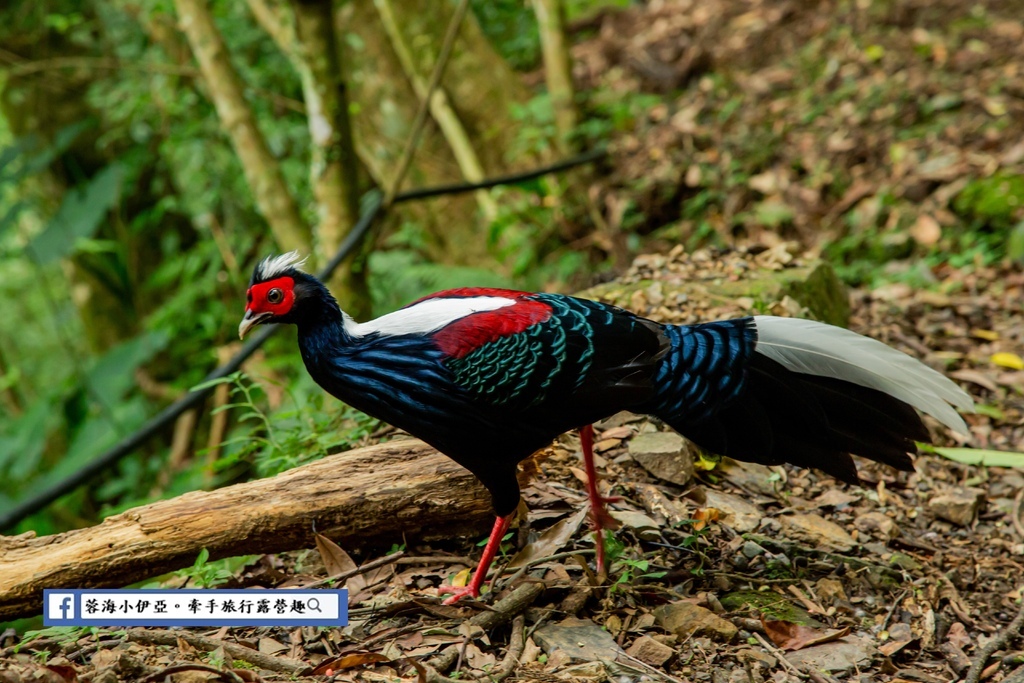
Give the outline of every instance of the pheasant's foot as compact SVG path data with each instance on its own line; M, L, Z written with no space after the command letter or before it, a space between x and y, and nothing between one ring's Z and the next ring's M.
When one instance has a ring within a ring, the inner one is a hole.
M438 588L438 594L451 594L451 596L445 599L442 604L447 605L451 605L456 603L464 597L475 598L479 597L479 587L471 585L462 587L458 587L447 585L443 585Z

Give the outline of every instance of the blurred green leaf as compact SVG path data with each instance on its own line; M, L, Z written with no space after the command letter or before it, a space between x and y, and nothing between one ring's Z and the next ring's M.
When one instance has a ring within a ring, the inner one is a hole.
M946 447L936 447L931 449L936 453L954 461L971 465L1020 468L1024 468L1024 452L1001 451L982 449Z
M15 481L24 481L37 467L43 452L48 434L57 425L58 417L52 409L50 401L46 398L34 402L28 411L10 424L6 434L0 435L0 473L6 472L5 478Z
M109 210L115 205L124 175L123 167L116 163L108 166L98 173L84 186L73 188L67 192L59 208L42 232L30 243L29 248L39 264L47 264L69 255L75 250L77 242L82 238L92 237Z
M167 334L160 332L151 332L122 343L114 347L98 359L88 374L88 380L97 397L106 402L113 402L119 400L135 382L134 371L166 346L168 339Z

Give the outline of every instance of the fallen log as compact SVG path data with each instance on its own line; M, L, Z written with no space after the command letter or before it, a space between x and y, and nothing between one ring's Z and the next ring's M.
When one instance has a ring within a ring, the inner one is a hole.
M250 554L279 552L314 547L313 528L348 548L410 536L427 540L486 531L492 519L489 495L472 474L421 441L406 439L336 454L272 477L208 491L199 491L125 511L91 527L40 538L27 534L0 538L0 621L40 613L43 588L93 588L122 586L191 565L202 548L208 548L211 559Z

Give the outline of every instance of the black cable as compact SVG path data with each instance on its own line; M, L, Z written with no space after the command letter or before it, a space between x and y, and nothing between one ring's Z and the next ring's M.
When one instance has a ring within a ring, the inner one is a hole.
M215 389L214 385L190 392L172 403L148 421L137 431L77 471L0 514L0 531L6 531L21 521L105 471L151 438L186 411L197 406ZM602 149L591 151L551 165L526 172L487 180L477 183L463 183L409 190L395 197L395 203L418 200L441 195L454 194L525 181L585 164L603 157L607 153ZM339 247L336 253L317 275L320 280L328 279L333 272L366 235L382 208L382 195L375 190L365 203L358 221ZM261 329L228 362L209 373L203 380L203 384L226 376L236 371L277 330L275 326Z
M598 148L579 155L553 164L548 166L524 172L488 179L475 183L462 183L414 189L402 193L396 197L394 203L424 199L442 195L455 194L490 188L500 185L508 185L520 183L550 174L570 169L574 167L602 159L608 154L606 148Z

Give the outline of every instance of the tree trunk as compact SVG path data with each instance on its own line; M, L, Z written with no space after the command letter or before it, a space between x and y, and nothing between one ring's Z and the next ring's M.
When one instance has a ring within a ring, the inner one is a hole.
M533 0L533 6L538 23L545 69L545 77L559 135L559 146L563 152L567 151L577 120L572 79L571 60L565 33L564 5L562 0Z
M481 162L465 128L455 112L443 87L438 87L430 97L429 110L447 142L465 180L476 183L484 180L485 175ZM393 49L420 102L428 97L428 76L419 72L411 50L402 34L391 0L374 0L382 25L390 40ZM497 218L497 204L487 191L482 190L475 193L480 208L488 222Z
M292 7L268 0L248 0L249 7L260 26L268 33L299 75L305 104L311 151L310 179L317 206L318 220L314 248L323 264L330 259L358 219L359 205L360 162L356 153L352 132L343 55L335 35L331 0L296 0ZM357 248L336 270L328 284L344 310L359 320L370 315L370 298L366 282L365 251Z
M214 22L206 0L174 0L182 29L186 36L202 72L210 97L213 101L222 125L229 136L238 155L256 204L269 226L279 247L284 250L309 251L311 244L310 230L302 219L280 169L256 123L255 117L244 98L242 80L231 63L226 46Z
M462 533L484 533L492 519L489 495L472 474L419 440L405 439L338 454L272 477L205 492L192 492L176 498L136 508L108 518L96 526L35 539L27 535L0 538L0 621L39 613L43 588L122 586L192 564L202 548L207 548L212 559L254 553L272 553L314 546L313 528L348 547L387 542L409 535L425 539L447 538Z
M352 34L355 38L342 42L349 66L351 99L361 105L352 120L361 157L378 185L389 188L421 100L394 46L407 45L415 72L427 81L435 62L456 3L431 0L388 0L397 20L397 41L392 39L373 0L352 0L337 5L335 22L337 36ZM461 27L441 84L454 116L461 125L484 174L495 175L528 165L536 161L523 156L510 163L506 155L513 148L518 126L512 115L512 105L525 103L531 96L519 77L493 49L470 12ZM429 258L439 263L473 264L479 267L501 269L487 247L486 235L476 217L476 200L472 195L441 198L415 206L405 205L400 209L427 232L430 240L423 248ZM459 181L467 178L440 127L426 129L403 189Z

